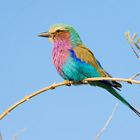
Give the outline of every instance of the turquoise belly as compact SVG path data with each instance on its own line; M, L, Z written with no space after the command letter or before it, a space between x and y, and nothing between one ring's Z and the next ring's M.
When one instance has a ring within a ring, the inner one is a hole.
M67 60L62 68L63 74L64 74L63 78L67 80L80 81L86 78L93 77L100 77L100 76L97 70L95 69L97 68L95 68L89 64L86 64L88 63L82 61L79 59L72 58L71 55Z

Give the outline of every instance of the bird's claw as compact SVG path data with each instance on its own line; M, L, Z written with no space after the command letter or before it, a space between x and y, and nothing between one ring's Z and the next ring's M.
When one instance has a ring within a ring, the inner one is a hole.
M66 86L71 86L72 85L71 81L67 80L64 81Z

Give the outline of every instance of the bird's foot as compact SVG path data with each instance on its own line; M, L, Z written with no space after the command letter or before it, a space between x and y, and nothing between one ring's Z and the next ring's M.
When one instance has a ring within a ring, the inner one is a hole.
M72 82L68 80L64 80L66 86L71 86L72 84Z
M80 81L84 84L88 84L89 82L85 80Z

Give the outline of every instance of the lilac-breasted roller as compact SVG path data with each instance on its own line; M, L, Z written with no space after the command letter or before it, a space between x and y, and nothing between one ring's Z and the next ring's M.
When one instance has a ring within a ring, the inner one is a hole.
M111 77L103 68L92 52L84 45L79 35L73 27L65 24L56 24L51 27L50 28L48 32L44 32L38 35L42 37L47 37L52 43L53 44L52 57L53 62L58 72L65 80L76 81L81 81L87 78L96 77ZM116 91L121 89L121 84L115 81L97 81L95 82L91 82L90 85L97 86L106 89L106 90L117 98L126 105L132 110L140 117L140 112L139 112Z

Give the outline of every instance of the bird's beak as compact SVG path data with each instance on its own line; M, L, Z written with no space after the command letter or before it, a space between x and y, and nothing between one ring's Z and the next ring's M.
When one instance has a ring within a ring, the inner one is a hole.
M44 32L42 33L41 33L37 36L42 37L47 37L47 38L51 37L51 34L48 32Z

